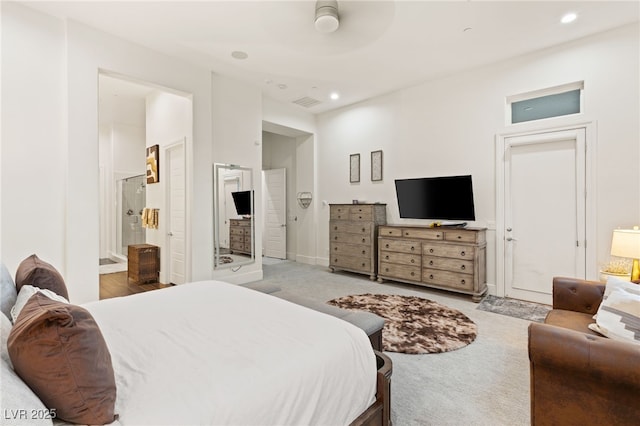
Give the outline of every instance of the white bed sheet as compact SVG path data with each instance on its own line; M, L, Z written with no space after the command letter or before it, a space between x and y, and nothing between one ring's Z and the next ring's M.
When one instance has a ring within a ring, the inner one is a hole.
M121 425L341 425L348 424L374 402L376 386L376 361L366 334L352 324L269 295L220 281L201 281L131 296L105 300L84 305L96 319L111 352L117 387L116 411Z

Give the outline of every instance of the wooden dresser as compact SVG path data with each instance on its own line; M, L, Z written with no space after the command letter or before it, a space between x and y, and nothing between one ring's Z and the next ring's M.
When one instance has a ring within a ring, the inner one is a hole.
M486 228L450 228L446 227L434 228L412 226L386 225L379 228L378 247L378 281L382 283L384 279L399 281L463 293L472 295L474 301L479 302L487 291L486 280Z
M232 253L238 253L251 255L252 251L252 239L251 218L244 218L242 219L230 219L230 237L229 239L230 249Z
M160 258L159 247L154 245L146 244L128 245L128 278L138 284L159 282Z
M386 204L330 204L330 252L329 267L332 272L338 269L364 274L368 274L371 280L376 280L377 260L377 242L378 226L386 224Z

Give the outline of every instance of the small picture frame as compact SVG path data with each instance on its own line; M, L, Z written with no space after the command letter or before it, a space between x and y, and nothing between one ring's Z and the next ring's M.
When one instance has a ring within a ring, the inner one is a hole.
M371 151L371 181L383 181L383 150Z
M146 180L147 184L159 183L160 172L159 167L159 146L157 144L146 148Z
M360 182L360 154L351 154L350 157L350 182L352 183L356 183Z

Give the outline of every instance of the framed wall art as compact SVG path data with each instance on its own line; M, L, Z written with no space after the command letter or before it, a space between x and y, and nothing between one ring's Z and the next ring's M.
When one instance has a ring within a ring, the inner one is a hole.
M356 183L360 182L360 154L351 154L350 157L350 182L352 183Z
M383 181L383 150L371 151L371 181Z
M159 146L157 144L146 148L146 178L147 184L159 183Z

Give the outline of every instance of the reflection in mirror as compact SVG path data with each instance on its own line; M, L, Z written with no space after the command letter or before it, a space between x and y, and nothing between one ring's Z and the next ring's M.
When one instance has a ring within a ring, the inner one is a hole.
M254 197L252 169L236 165L215 163L213 173L214 195L214 269L235 268L255 262L254 247Z

